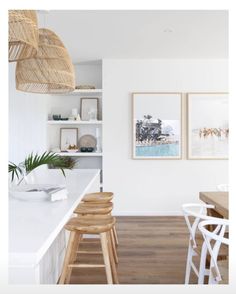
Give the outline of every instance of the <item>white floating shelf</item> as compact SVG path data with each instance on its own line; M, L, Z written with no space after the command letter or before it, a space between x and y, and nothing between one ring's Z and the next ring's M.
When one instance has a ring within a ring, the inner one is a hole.
M102 156L102 153L94 152L60 152L56 153L57 155L62 156L71 156L86 157L98 157Z
M76 89L72 92L59 94L54 94L57 95L67 96L70 95L82 95L87 94L85 95L94 94L101 95L102 93L102 89Z
M86 93L102 93L102 89L76 89L71 93L76 94L76 93L80 94L81 92L81 94Z
M102 123L102 121L78 121L66 120L62 121L64 120L57 120L59 121L53 120L49 120L48 119L47 124L52 125L101 125Z

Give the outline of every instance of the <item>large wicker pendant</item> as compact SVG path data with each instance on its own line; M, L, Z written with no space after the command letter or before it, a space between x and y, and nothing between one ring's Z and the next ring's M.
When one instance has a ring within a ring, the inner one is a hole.
M74 91L75 87L75 76L73 64L67 51L60 39L54 32L48 29L41 28L39 31L39 42L37 55L33 58L22 60L17 62L16 71L16 89L21 91L47 94L56 93L64 93Z
M17 61L22 60L33 57L37 54L38 44L38 32L37 15L35 11L31 10L9 10L9 62Z

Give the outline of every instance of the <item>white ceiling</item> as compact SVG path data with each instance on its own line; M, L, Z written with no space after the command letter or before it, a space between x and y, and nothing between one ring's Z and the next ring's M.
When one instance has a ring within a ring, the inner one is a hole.
M149 11L129 11L125 10L121 11L105 11L60 10L46 13L38 13L40 27L44 26L53 30L58 34L68 49L74 63L90 60L96 60L106 58L227 58L228 54L228 15L227 11L186 11L155 10Z

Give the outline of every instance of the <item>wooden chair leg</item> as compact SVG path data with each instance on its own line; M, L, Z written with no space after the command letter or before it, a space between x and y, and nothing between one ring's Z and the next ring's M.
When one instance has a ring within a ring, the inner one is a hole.
M72 248L71 257L69 263L71 264L75 263L77 256L77 252L81 241L83 236L82 234L76 233L73 244ZM69 284L71 276L72 270L74 268L70 267L69 266L67 273L65 281L65 284Z
M109 253L108 240L107 235L106 233L102 233L100 234L101 240L101 244L103 255L104 262L105 266L107 281L108 284L113 284L112 274L111 270L111 266L110 262Z
M66 279L68 270L68 266L70 262L71 254L73 249L74 243L75 238L76 234L73 230L71 233L70 231L70 235L68 243L66 250L66 252L64 260L62 272L59 280L59 284L64 284Z
M112 229L112 233L114 236L116 246L118 246L119 242L118 244L118 238L116 229L115 224Z
M114 235L112 229L109 233L110 235L112 250L114 258L116 264L118 264L118 259L116 247Z
M111 266L112 271L113 283L115 284L119 284L117 273L116 265L115 262L113 253L111 237L112 233L111 231L106 233L107 234L108 244L109 254Z

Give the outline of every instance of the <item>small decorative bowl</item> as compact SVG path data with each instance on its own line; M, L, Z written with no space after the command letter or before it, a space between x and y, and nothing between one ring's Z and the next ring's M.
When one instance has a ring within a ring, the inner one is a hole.
M87 152L87 147L81 147L80 150L82 152Z
M94 150L94 148L92 147L81 147L80 150L82 152L93 152Z
M87 152L93 152L94 150L94 148L92 147L87 147Z
M61 115L52 115L53 120L60 120L61 119Z
M65 151L73 153L75 152L78 152L80 150L76 149L68 149Z

